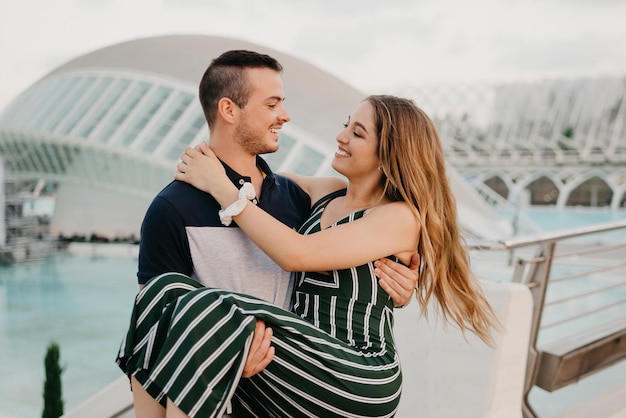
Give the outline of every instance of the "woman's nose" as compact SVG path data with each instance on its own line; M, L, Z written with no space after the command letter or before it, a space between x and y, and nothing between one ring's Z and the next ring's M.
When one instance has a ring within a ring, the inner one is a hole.
M345 134L344 133L345 130L339 133L336 138L336 141L340 143L347 143L347 138Z

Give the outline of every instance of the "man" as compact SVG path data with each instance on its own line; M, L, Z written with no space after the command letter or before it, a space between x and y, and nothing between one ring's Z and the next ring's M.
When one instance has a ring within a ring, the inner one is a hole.
M229 51L214 60L206 71L200 83L199 96L210 131L210 146L223 163L230 178L239 186L250 181L254 186L259 206L290 227L298 227L308 217L311 205L309 196L292 181L274 173L258 154L278 151L279 129L291 119L283 106L284 96L281 76L282 66L272 57L249 51ZM173 181L158 194L148 209L142 225L139 261L138 281L141 287L151 278L167 272L177 272L192 276L207 286L223 288L256 296L289 309L292 285L288 274L280 269L263 253L233 224L226 228L221 222L218 213L221 208L211 196L183 182ZM398 305L408 300L414 288L416 273L396 264L380 264L381 284ZM406 289L397 283L403 276L396 271L403 273L410 282ZM337 190L345 186L345 182L337 177Z
M273 173L260 154L278 151L279 130L290 120L290 116L283 106L284 96L281 74L282 66L272 57L249 51L236 50L226 52L211 62L200 83L199 97L210 131L210 146L223 163L230 179L239 187L249 181L254 187L256 196L255 203L286 225L296 228L308 217L312 202L307 194L290 179ZM288 273L281 269L245 236L235 224L223 225L219 217L220 206L211 196L184 182L173 181L156 196L145 215L141 231L138 279L140 288L151 278L167 272L179 272L195 278L206 286L226 289L255 296L289 309L293 284ZM387 260L377 263L377 272L381 285L390 295L397 307L405 304L411 299L417 280L417 268L419 257L414 256L410 269ZM259 322L244 372L244 377L249 377L261 370L271 361L273 353L270 347L271 331ZM337 189L345 188L345 182L337 177Z

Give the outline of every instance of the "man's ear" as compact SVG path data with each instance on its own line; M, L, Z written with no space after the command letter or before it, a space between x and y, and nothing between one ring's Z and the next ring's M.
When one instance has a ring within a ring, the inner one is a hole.
M218 116L223 119L226 123L233 124L235 121L238 114L239 109L237 105L229 98L224 97L219 100L218 105Z

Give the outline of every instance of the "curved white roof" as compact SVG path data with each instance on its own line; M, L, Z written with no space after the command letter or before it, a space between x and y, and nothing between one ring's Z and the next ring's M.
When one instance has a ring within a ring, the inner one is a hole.
M244 41L224 37L201 35L171 35L137 39L106 47L81 56L61 66L50 73L47 77L82 68L117 68L156 74L190 83L196 87L211 60L225 51L235 49L247 49L270 55L278 60L284 67L283 77L286 97L286 105L292 117L292 123L305 126L318 137L333 141L344 119L365 95L329 73L290 55L259 45Z

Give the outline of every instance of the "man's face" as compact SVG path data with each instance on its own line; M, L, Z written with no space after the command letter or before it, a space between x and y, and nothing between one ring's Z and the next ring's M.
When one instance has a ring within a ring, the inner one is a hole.
M284 123L290 121L290 116L283 106L284 98L282 79L279 73L271 69L263 68L261 69L250 69L246 70L251 93L247 103L240 113L240 119L235 131L235 141L246 151L254 155L268 153L277 151L279 147L278 140L279 136L278 132Z

